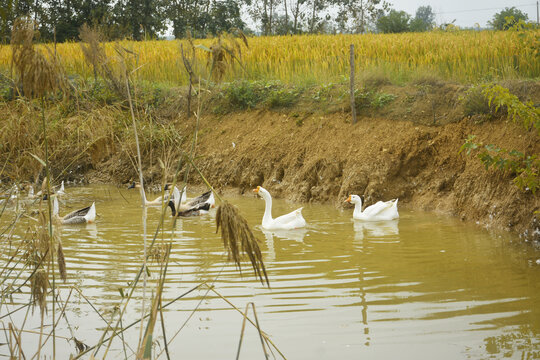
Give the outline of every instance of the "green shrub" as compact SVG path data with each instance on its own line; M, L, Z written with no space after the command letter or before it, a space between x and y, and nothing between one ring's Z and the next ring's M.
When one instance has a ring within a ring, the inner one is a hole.
M266 102L270 108L274 108L287 107L294 105L298 99L300 92L295 89L278 89L271 92L268 97Z
M265 86L258 82L251 82L243 80L233 82L223 89L223 94L230 107L242 109L242 110L254 108L258 104L264 99L264 94L266 90Z
M518 97L510 93L509 89L503 87L499 85L485 85L482 92L488 100L490 106L494 106L496 111L504 108L513 122L521 124L524 128L528 130L533 127L537 130L537 134L540 135L540 108L537 107L530 101L526 103L521 102Z

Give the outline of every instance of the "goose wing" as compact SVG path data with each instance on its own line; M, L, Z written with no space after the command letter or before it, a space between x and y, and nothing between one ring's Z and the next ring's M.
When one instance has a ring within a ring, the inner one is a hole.
M383 209L380 211L378 215L385 218L394 219L399 217L399 215L397 209L397 205L398 199L397 199L385 202L387 206Z
M194 206L184 209L181 208L176 214L177 217L187 217L198 216L203 214L207 212L210 208L210 204L208 203L204 203L200 204L197 204Z
M93 222L96 216L95 207L95 202L92 205L72 212L64 216L61 221L64 224L77 224L82 223Z
M191 200L188 204L189 207L194 206L205 203L208 201L212 193L212 191L208 191Z
M75 217L84 217L90 210L91 206L89 206L78 210L76 210L68 214L63 217L63 220L67 220L71 219Z
M384 219L393 219L398 217L397 208L397 199L395 200L387 201L385 202L379 201L375 204L370 206L363 211L363 214L367 217L371 218Z
M300 208L292 212L281 216L275 219L272 223L272 227L274 228L289 229L305 227L306 226L306 222L301 213L303 208Z
M381 201L378 201L378 202L366 208L362 213L366 216L373 217L373 216L377 216L391 206L391 205Z

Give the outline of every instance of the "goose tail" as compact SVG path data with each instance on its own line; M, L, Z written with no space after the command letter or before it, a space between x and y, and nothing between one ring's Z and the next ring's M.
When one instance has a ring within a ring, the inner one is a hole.
M96 214L95 202L93 202L89 209L88 213L85 216L86 221L89 223L95 222Z

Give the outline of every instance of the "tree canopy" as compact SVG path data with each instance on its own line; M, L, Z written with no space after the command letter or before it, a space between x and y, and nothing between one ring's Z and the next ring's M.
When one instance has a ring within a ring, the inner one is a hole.
M388 15L380 17L377 22L377 28L380 32L385 33L399 33L409 31L409 24L412 17L404 11L399 11L392 9Z
M492 20L488 24L493 28L497 30L506 30L510 28L515 24L521 20L526 21L528 20L528 16L520 10L513 7L507 8L495 14Z
M37 22L41 41L50 42L55 40L59 42L79 40L79 30L83 24L98 27L108 40L123 39L144 40L172 33L177 39L190 35L197 38L212 36L238 29L248 34L279 35L310 33L365 33L371 31L389 33L430 31L435 27L435 15L431 6L419 6L414 17L405 12L393 9L386 0L39 0L0 0L0 43L9 43L13 24L18 17L25 16ZM527 15L512 6L496 14L489 24L495 29L504 30L521 20L527 20Z

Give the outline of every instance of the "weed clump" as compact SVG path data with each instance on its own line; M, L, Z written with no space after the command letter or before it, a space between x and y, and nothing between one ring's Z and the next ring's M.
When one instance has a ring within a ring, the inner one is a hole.
M465 116L484 115L488 115L489 118L494 115L494 108L490 106L489 101L483 92L483 88L479 86L474 86L467 90L462 98L463 104L464 114Z

